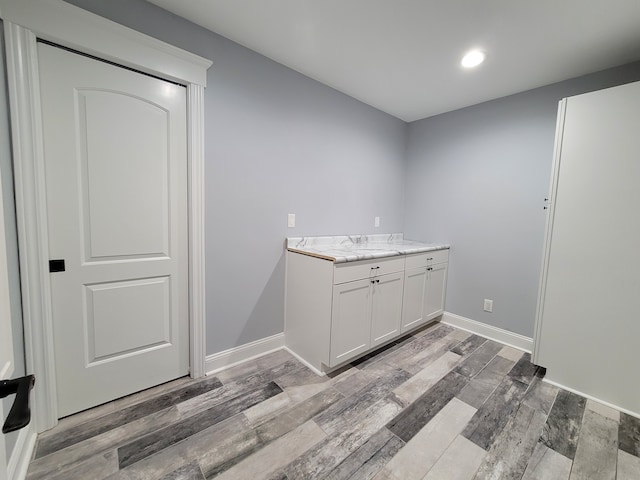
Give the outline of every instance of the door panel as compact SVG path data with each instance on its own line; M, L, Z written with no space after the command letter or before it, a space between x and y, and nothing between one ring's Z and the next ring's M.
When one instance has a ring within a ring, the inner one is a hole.
M432 269L427 271L427 285L425 297L424 316L425 320L429 320L436 317L444 312L444 308L446 288L446 280L448 264L445 263L441 264L433 265Z
M85 286L87 310L86 314L88 365L104 360L116 360L120 357L171 344L170 277L164 277L156 279L147 279ZM126 335L121 334L126 331Z
M337 365L368 349L370 340L370 279L350 282L334 286L333 295L331 330L331 347L330 352L331 362L330 366Z
M50 259L65 259L66 271L51 273L51 287L59 417L64 416L184 375L188 373L188 337L186 99L186 88L44 44L38 44L43 122Z
M412 269L405 272L402 315L402 331L404 332L421 324L424 320L424 314L425 298L427 275L427 267Z
M76 137L80 143L83 226L87 261L118 257L129 257L137 255L168 255L169 233L169 194L168 175L169 113L166 109L139 98L121 92L83 89L76 92L78 127ZM144 179L144 190L141 189L140 179ZM114 195L115 184L118 194Z
M373 293L372 298L371 333L371 347L379 345L399 335L401 326L403 287L404 272L400 272L381 276L375 279L376 283L372 284Z

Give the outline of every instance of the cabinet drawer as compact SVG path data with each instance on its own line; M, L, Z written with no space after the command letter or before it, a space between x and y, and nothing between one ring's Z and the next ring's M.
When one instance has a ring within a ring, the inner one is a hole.
M368 260L338 264L334 267L334 285L357 280L380 276L381 275L403 271L405 267L405 259L403 255L398 257Z
M441 250L436 250L418 254L407 255L405 268L409 269L432 265L440 263L448 263L449 249L443 249Z

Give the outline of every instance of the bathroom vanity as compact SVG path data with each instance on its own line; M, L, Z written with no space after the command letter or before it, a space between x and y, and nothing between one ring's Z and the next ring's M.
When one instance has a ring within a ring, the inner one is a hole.
M405 240L402 234L387 235L287 238L287 254L285 321L285 346L319 374L330 371L435 319L444 312L449 245L429 244Z

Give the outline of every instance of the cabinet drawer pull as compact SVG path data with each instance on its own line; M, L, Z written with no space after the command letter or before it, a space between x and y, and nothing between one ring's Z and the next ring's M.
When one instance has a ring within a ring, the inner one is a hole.
M427 270L427 271L431 271L434 269L432 267L428 267Z
M371 270L376 270L380 268L380 266L375 266L377 267L371 267Z
M426 259L429 261L433 260L433 257L431 257Z

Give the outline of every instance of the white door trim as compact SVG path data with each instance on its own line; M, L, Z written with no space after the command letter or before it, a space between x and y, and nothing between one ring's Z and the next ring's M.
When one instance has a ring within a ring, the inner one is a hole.
M190 372L195 379L205 374L204 188L204 89L210 61L105 19L59 0L0 0L0 15L4 22L11 121L19 244L26 362L28 371L37 375L38 387L34 389L34 414L38 433L51 428L57 424L57 408L50 287L48 267L48 243L42 125L36 40L40 38L148 73L184 84L187 88L188 191L189 214L189 282Z

